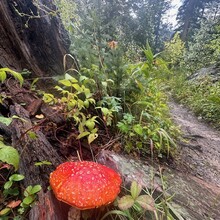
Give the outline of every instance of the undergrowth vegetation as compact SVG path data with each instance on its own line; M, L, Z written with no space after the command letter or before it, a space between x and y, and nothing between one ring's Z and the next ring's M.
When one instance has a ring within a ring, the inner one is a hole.
M196 115L209 122L218 128L220 128L220 117L219 119L220 111L219 107L220 103L220 82L213 82L212 78L208 76L202 77L198 79L194 79L188 80L184 73L179 75L174 78L170 83L172 90L173 97L181 103L189 107Z

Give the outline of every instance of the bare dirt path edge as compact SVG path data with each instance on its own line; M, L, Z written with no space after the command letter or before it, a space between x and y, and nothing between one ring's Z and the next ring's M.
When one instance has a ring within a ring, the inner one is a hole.
M171 115L174 121L180 128L184 139L179 143L178 148L178 156L175 162L178 169L197 177L201 179L209 185L214 185L220 188L220 132L215 130L215 129L201 121L190 111L186 108L174 102L169 103Z

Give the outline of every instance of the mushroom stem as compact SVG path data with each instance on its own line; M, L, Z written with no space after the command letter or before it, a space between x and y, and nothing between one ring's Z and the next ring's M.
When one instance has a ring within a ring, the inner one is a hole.
M68 220L80 220L81 218L81 211L80 210L75 208L76 207L70 207L68 214Z

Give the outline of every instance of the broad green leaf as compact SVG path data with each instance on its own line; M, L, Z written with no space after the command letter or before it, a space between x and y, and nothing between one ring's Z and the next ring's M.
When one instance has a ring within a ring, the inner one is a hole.
M90 135L89 133L88 139L88 143L91 144L98 136L99 135L95 133L91 133Z
M13 181L7 181L4 185L4 189L6 189L6 190L10 188L11 188L11 187L13 183Z
M24 80L21 74L11 70L10 71L8 70L20 83L20 86L22 86Z
M154 200L151 196L147 195L142 195L138 197L135 201L136 202L143 208L146 210L153 211L157 210L155 208L155 204Z
M11 118L0 116L0 122L6 125L7 126L9 126L12 121L12 118Z
M27 186L24 192L24 196L27 197L31 194L32 193L30 193L33 187L30 185L28 186Z
M92 95L92 94L88 88L85 88L84 91L85 95L87 99L91 97Z
M72 83L76 83L79 81L67 73L65 75L65 80L68 80L72 82Z
M118 205L119 209L124 210L126 210L130 208L134 205L134 200L131 195L127 195L125 196L124 196L118 200Z
M18 151L14 148L10 146L6 146L2 147L0 145L0 161L5 162L14 166L15 168L15 170L17 170L19 165L19 155Z
M80 85L76 84L72 84L72 86L76 91L81 92L81 88Z
M134 200L138 197L141 192L142 188L142 186L135 181L134 180L131 184L131 188L130 189L131 195Z
M20 86L22 86L24 80L21 74L8 68L1 68L0 70L0 74L3 72L8 72L12 75L13 75L15 79L16 79L20 82ZM4 76L3 77L4 79Z
M27 197L23 199L23 203L26 205L31 205L29 204L33 203L34 199L35 201L35 196L31 195L29 196L27 196Z
M61 80L59 80L59 83L63 84L64 86L71 87L72 85L72 84L69 80L65 79Z
M41 185L36 185L32 187L30 194L32 195L37 193L42 189Z
M137 124L133 126L133 130L139 135L143 135L143 129L141 125L139 124Z
M10 176L9 180L12 181L20 181L24 179L24 176L20 174L14 174Z

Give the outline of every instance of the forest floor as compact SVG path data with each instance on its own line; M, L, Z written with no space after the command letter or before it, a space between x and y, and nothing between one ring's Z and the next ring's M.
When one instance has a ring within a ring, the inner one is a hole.
M220 132L216 130L199 119L190 111L185 107L181 105L174 102L169 103L171 114L175 123L179 126L182 133L183 138L178 145L178 151L177 156L174 163L176 168L182 172L190 174L197 177L205 182L209 185L220 187Z

